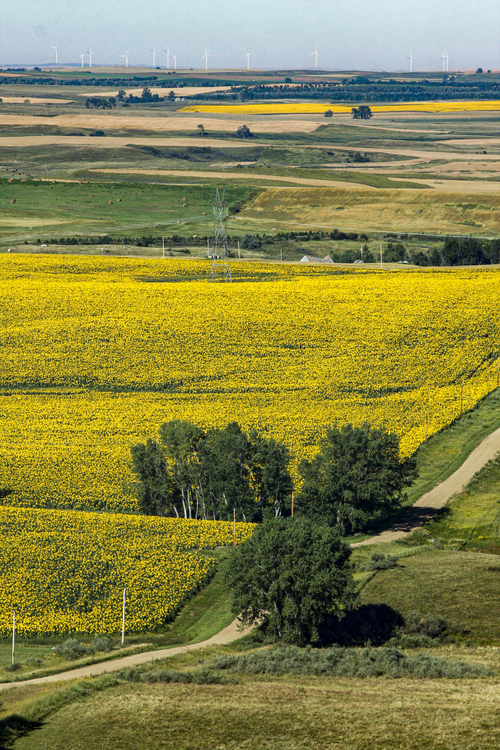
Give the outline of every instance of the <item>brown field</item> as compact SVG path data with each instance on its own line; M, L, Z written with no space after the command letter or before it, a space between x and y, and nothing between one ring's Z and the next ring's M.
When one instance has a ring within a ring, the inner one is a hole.
M166 146L179 146L186 147L199 146L219 148L221 144L220 140L207 137L200 138L186 137L150 137L116 136L111 138L104 136L93 136L38 135L28 136L0 136L0 147L19 148L37 146L50 146L54 145L67 146L74 146L103 147L107 149L119 149L131 145ZM253 147L253 143L248 141L224 139L223 144L224 148L238 148Z
M233 173L217 172L213 171L181 170L147 169L134 168L122 169L116 169L93 169L89 171L102 173L103 174L141 174L151 176L172 176L180 178L191 177L222 180L229 179L272 181L288 182L302 185L318 187L337 187L341 188L348 184L355 184L341 181L308 178L298 177L247 173L238 171ZM363 186L364 189L370 190L375 189L368 186Z
M480 202L474 202L460 194L421 190L389 190L383 189L371 190L364 187L346 188L344 183L343 189L287 188L270 188L258 196L254 202L237 216L236 220L263 222L267 221L284 226L304 225L348 228L369 231L400 231L458 233L469 234L472 227L480 228L482 232L498 233L500 229L500 194L480 195Z
M5 103L10 104L23 104L27 100L32 104L66 104L73 103L74 100L65 99L61 99L47 98L29 95L25 97L13 96L2 96L0 91L0 98L1 100L0 105Z
M187 97L205 93L230 90L231 86L209 87L211 88L203 87L189 86L177 88L179 87L168 88L151 86L149 87L152 94L157 94L162 97L166 96L170 91L174 92L175 96L182 97ZM118 89L102 91L91 96L103 97L116 97L118 94ZM137 96L142 95L143 87L122 89L129 95ZM88 97L89 92L79 94L79 96Z
M219 132L234 131L245 123L253 132L270 133L305 133L312 132L317 129L319 123L314 120L276 119L272 118L260 120L224 119L212 119L206 116L192 117L172 117L121 115L115 114L103 115L82 113L76 114L57 115L51 118L30 115L24 116L0 114L0 125L19 126L25 127L54 126L62 128L92 128L106 130L140 130L161 132L195 130L201 123L208 130L214 130Z

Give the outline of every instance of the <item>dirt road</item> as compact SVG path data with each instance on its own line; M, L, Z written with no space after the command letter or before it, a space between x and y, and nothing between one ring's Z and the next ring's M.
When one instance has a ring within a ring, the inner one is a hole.
M160 659L193 650L216 645L223 645L238 639L248 631L239 631L236 619L227 627L203 642L136 654L117 659L83 667L77 668L49 676L11 683L0 683L0 692L15 687L20 687L28 685L34 685L64 681L100 675L145 663L156 659Z
M482 441L459 468L447 479L422 496L417 502L403 513L399 521L387 530L365 540L351 545L355 547L378 543L392 542L405 537L428 520L437 509L443 508L453 496L463 490L477 472L489 461L495 458L500 452L500 427Z

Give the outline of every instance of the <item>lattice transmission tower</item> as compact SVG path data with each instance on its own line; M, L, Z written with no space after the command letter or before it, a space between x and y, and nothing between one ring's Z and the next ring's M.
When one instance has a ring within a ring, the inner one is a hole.
M222 196L219 192L219 188L217 188L216 195L216 201L214 207L214 240L212 252L212 261L210 271L209 281L213 282L221 280L228 282L232 281L227 242L227 230L226 230L228 211L226 202L225 189L222 189Z

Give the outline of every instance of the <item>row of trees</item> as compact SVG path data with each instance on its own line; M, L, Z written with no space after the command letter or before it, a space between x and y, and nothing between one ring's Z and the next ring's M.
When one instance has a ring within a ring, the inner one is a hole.
M291 454L283 443L254 431L247 434L235 421L224 428L204 429L186 421L173 420L163 425L156 440L151 439L132 448L132 464L137 477L141 509L146 514L231 521L234 512L240 521L258 521L290 515L293 484L290 470ZM320 450L312 461L303 460L298 467L300 489L295 500L296 515L336 528L343 534L359 530L378 512L391 512L400 505L404 495L404 488L412 483L416 475L414 458L400 458L398 436L366 424L359 427L349 425L329 428L320 443Z
M286 512L286 502L292 491L292 482L289 470L290 453L282 443L252 431L247 435L235 421L224 428L211 428L207 430L186 421L174 420L162 425L157 441L151 439L132 448L132 463L139 480L139 497L142 510L145 514L199 519L232 520L234 512L239 521L261 521L267 516L279 516Z

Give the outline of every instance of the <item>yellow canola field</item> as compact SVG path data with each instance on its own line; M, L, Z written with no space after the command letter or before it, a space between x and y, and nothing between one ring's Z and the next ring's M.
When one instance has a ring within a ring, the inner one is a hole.
M323 114L328 110L335 114L342 114L351 113L352 106L310 102L269 102L271 103L250 104L252 103L223 105L191 105L181 108L177 112L194 113L207 113L248 115L269 114ZM488 101L444 101L418 102L402 104L370 105L370 109L374 113L407 112L420 112L443 113L469 111L500 111L500 100L490 100ZM354 106L360 106L359 102Z
M121 629L122 593L126 588L126 632L151 632L171 619L188 596L207 580L214 568L215 560L208 556L198 555L197 550L233 543L233 523L152 518L140 516L87 513L72 511L20 509L0 507L0 636L6 636L12 627L12 610L16 609L16 629L20 635L38 634L113 633ZM237 542L245 541L253 531L252 524L237 524Z
M156 434L161 423L177 417L204 425L222 426L235 419L246 429L255 427L284 441L292 450L296 462L313 455L324 428L334 422L359 424L366 421L398 432L404 454L412 453L424 439L427 406L430 435L454 420L460 411L460 382L464 382L464 409L470 408L495 386L499 341L500 272L496 269L388 272L233 263L234 277L248 272L254 281L229 284L206 283L207 264L200 261L147 261L76 257L4 256L0 258L0 483L6 505L131 511L138 508L130 465L130 446ZM179 283L145 283L141 278L203 278Z

